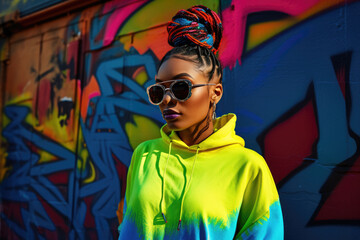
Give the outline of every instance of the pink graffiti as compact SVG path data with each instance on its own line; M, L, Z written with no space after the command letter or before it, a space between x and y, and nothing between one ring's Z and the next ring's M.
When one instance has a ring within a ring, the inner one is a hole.
M148 0L144 0L135 2L124 6L124 1L120 0L115 0L117 1L111 1L108 3L106 3L103 9L103 13L106 13L110 11L115 8L117 9L112 13L107 22L105 33L103 41L103 46L107 46L111 44L120 28L122 25L129 17L132 14L142 6L146 3L148 2ZM121 7L118 6L121 5Z
M89 100L93 98L102 95L98 92L93 92L91 93L90 93L88 98Z
M230 6L222 11L222 17L224 29L222 46L226 46L220 50L220 58L222 63L230 68L234 67L237 61L241 62L241 57L243 49L247 16L251 13L266 11L276 11L285 13L291 15L299 15L317 3L320 0L305 0L301 1L279 0L274 0L270 1L266 0L254 0L250 1L244 0L233 0Z

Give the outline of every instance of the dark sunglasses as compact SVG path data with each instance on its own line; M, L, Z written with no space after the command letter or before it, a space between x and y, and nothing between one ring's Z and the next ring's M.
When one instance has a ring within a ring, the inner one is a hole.
M191 97L191 91L193 88L205 86L210 85L217 85L213 83L201 84L192 84L190 80L184 79L178 79L176 80L172 80L166 81L152 85L147 88L147 93L149 97L149 101L154 105L158 105L162 103L165 96L166 91L169 90L170 92L170 96L177 101L181 102L185 101ZM163 84L172 81L174 82L168 87L170 88L166 88Z

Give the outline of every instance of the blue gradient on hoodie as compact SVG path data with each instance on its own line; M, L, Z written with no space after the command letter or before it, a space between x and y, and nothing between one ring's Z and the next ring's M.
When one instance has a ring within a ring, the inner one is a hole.
M235 234L236 228L237 219L238 215L234 213L233 218L235 219L229 219L230 225L225 228L220 226L220 224L205 223L202 219L192 221L188 220L186 225L185 220L179 231L175 230L167 230L165 236L154 234L151 239L162 239L166 240L183 239L199 240L206 239L233 239ZM134 220L130 217L126 217L123 222L119 228L120 232L119 240L130 239L146 239L145 234L140 232L143 230L138 228Z
M236 219L228 221L232 224L225 229L216 224L206 223L202 220L195 220L200 223L196 224L190 224L186 226L183 225L181 229L172 233L168 235L163 239L192 239L196 240L209 239L233 239L235 234L236 226Z
M192 222L188 220L187 224L184 223L179 231L176 230L172 231L168 230L165 236L155 234L152 239L163 239L167 240L180 239L192 239L196 240L207 239L234 239L236 228L237 219L238 214L234 214L233 219L229 219L230 225L225 229L218 224L206 223L202 220L196 220ZM283 239L284 234L282 213L279 200L271 205L269 210L270 214L268 220L261 219L249 228L242 235L237 237L236 239L252 240L267 239ZM141 229L138 228L134 220L130 217L126 217L121 225L121 233L118 240L131 239L146 239L144 234Z
M270 212L269 219L265 220L260 220L261 222L258 221L245 232L243 233L239 239L250 240L271 239L269 240L275 239L273 240L283 239L284 237L283 219L282 212L279 201L275 201L270 207L269 212Z
M120 234L118 240L143 239L145 238L139 234L138 229L135 222L130 220L129 218L125 219L124 220L119 227L120 229Z

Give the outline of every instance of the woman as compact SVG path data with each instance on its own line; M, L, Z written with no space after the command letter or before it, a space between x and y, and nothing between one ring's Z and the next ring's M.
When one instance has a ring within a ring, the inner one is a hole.
M281 209L277 191L271 174L263 158L255 152L244 147L244 140L235 134L236 115L230 114L214 119L215 107L222 97L222 67L215 54L220 45L222 30L220 19L214 12L203 6L194 6L186 11L181 9L168 24L169 42L174 48L165 55L160 64L155 84L147 88L150 102L158 106L167 123L161 129L161 138L144 142L135 149L128 173L123 222L119 228L120 234L119 239L269 239L283 239L283 225Z

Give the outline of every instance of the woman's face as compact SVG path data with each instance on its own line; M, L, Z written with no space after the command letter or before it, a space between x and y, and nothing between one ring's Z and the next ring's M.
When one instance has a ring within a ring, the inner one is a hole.
M201 87L193 88L191 97L183 102L177 101L171 97L169 91L166 92L163 102L159 106L163 116L167 123L169 128L176 131L191 130L192 126L195 129L201 122L206 121L207 117L210 117L212 113L211 106L211 88L215 86L203 86ZM197 69L196 65L192 62L173 57L171 57L162 64L156 77L157 84L168 80L181 79L185 79L190 80L194 84L204 84L208 83L208 79L203 71ZM172 82L164 83L164 87L168 88Z

